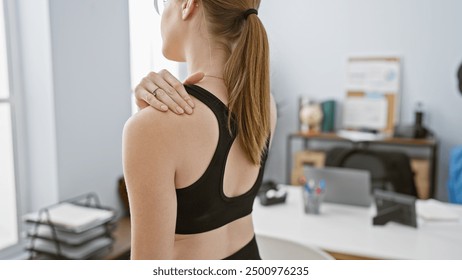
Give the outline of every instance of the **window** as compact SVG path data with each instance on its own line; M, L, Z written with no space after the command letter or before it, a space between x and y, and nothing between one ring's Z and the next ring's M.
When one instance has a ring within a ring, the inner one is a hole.
M130 0L129 4L130 29L131 83L133 90L141 79L151 71L159 71L162 69L168 69L174 76L179 77L180 71L180 63L169 61L162 56L162 42L160 32L160 17L156 12L154 8L153 0ZM136 112L136 107L131 111Z
M4 6L4 1L0 1L0 250L7 248L18 243L18 226L16 198L15 170L13 134L13 124L12 111L13 109L9 83L8 66L8 60L6 36Z

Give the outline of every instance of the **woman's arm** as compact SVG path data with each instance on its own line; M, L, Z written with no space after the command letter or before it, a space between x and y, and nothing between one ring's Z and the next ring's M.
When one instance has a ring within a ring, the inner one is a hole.
M175 150L168 138L171 133L172 126L170 126L168 120L169 114L162 113L150 108L145 108L130 118L125 125L123 135L123 156L124 176L126 181L130 207L131 219L131 259L172 259L173 255L176 218L176 195L174 182L175 168L175 161L171 151Z

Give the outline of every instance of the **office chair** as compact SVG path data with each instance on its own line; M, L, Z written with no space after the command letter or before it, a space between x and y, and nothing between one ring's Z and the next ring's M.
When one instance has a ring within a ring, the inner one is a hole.
M409 157L404 153L396 151L374 151L366 149L359 149L341 148L334 148L327 152L325 166L338 167L365 170L371 172L371 184L372 190L379 189L410 195L417 197L417 191L414 180L414 174L412 170Z
M121 176L118 180L118 185L117 189L118 191L119 197L123 204L123 211L122 215L125 216L130 216L130 212L128 194L127 192L125 180L123 176Z
M287 240L268 236L259 234L256 234L256 238L260 253L261 258L264 260L335 260L332 256L320 249L315 247L303 245Z

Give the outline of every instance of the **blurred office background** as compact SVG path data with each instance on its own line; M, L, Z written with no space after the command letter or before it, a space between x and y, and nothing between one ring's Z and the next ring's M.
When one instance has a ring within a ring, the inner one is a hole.
M8 68L9 77L1 81L0 92L0 109L9 124L0 128L13 132L7 135L2 133L4 147L0 156L0 176L0 193L7 203L0 203L0 227L5 236L4 254L14 252L17 241L18 216L89 191L98 193L103 204L122 210L123 206L117 191L117 182L122 175L121 152L121 135L124 123L132 113L132 88L149 71L167 67L182 79L186 76L184 65L160 62L158 24L151 0L128 1L120 0L2 0L5 4L0 26L5 22L8 53L0 46L1 55L0 67ZM462 120L462 99L457 90L456 71L462 60L462 38L460 34L462 2L457 0L382 0L378 1L358 0L293 0L289 1L263 1L259 15L267 28L271 49L271 75L272 91L280 107L278 124L266 172L266 179L285 183L286 149L287 135L298 130L298 100L303 94L319 99L333 99L341 102L345 95L345 73L348 58L352 56L396 56L402 59L402 82L399 118L400 124L413 123L416 103L423 102L425 113L425 125L431 129L439 140L436 199L448 201L447 190L449 152L452 147L462 144L462 135L458 129Z

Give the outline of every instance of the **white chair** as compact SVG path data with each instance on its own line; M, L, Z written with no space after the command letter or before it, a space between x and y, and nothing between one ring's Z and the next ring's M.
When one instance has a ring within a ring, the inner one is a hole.
M256 238L259 249L260 255L263 260L335 260L332 256L320 249L315 247L303 245L298 243L283 239L271 237L263 235L257 234Z

